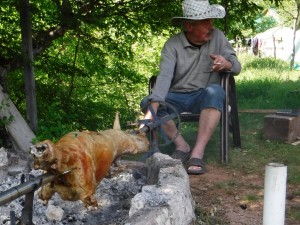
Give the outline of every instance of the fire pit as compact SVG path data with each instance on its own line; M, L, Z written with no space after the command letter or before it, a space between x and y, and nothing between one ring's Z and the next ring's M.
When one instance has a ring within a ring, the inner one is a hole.
M167 224L174 225L189 225L195 223L194 204L189 187L189 179L181 162L161 153L155 153L153 156L147 159L146 163L122 161L122 163L127 169L122 172L113 171L113 175L102 180L96 191L96 197L101 207L95 211L87 211L80 201L71 202L61 200L57 194L52 197L47 206L44 205L38 201L36 194L34 196L33 223L37 225L87 224L92 225L96 225L100 224L105 225L153 225L151 224L163 225ZM21 197L1 207L0 208L0 224L6 225L10 225L10 212L14 211L17 218L22 214L22 210L24 203L24 197ZM14 177L10 176L5 180L0 187L0 193L20 184L20 174ZM29 175L36 176L41 175L41 171L31 171Z
M96 224L114 225L123 224L128 218L131 200L133 196L140 192L142 187L146 181L145 177L138 171L137 167L141 167L143 165L138 162L134 162L122 161L121 163L128 168L126 171L120 172L113 171L113 174L109 177L103 179L96 191L96 197L99 203L99 209L95 211L89 211L84 207L80 201L70 202L72 201L64 201L56 194L49 202L47 206L42 204L38 199L35 193L34 200L33 216L32 220L34 224L39 225L72 224L77 225L86 223L91 225ZM24 197L20 197L0 208L0 224L10 224L10 212L13 211L18 219L21 215L25 200ZM0 192L7 190L20 184L21 174L14 176L8 176L6 180L0 185ZM26 176L38 176L42 174L42 171L37 171L33 170Z

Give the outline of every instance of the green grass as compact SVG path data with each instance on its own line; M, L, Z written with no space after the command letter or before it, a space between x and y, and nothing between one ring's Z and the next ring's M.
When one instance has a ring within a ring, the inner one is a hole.
M287 63L283 61L270 58L261 59L253 56L245 55L240 56L242 64L243 70L236 78L237 92L239 108L244 109L251 109L255 108L266 109L300 108L300 71L290 71Z

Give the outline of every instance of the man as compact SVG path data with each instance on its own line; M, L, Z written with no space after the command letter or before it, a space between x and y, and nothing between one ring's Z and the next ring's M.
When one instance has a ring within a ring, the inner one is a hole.
M198 132L195 145L192 150L180 133L174 140L176 149L172 155L173 158L179 159L185 164L187 161L187 173L192 174L202 174L206 172L203 159L205 148L219 122L225 96L224 90L220 85L219 71L230 71L236 74L240 72L241 66L232 47L223 33L219 30L213 27L213 18L223 18L225 15L225 9L219 5L210 5L208 0L185 0L183 3L183 17L172 17L172 24L182 26L183 31L167 40L162 50L161 56L160 71L154 88L151 95L147 96L141 103L142 107L146 102L150 102L156 113L159 105L158 101L166 101L175 107L179 113L184 112L200 113ZM164 129L169 137L175 137L177 130L173 122L169 122L164 125ZM148 111L145 116L147 120L152 117L151 113ZM158 111L158 114L163 112Z

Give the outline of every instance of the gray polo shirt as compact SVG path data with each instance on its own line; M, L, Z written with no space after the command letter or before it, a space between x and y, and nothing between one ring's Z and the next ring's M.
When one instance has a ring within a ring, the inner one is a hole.
M240 73L241 66L231 45L223 33L219 30L215 28L213 31L211 40L207 42L199 48L189 43L184 33L182 32L168 39L163 48L161 54L160 72L157 78L156 84L149 99L162 101L164 100L168 92L192 92L206 87L208 83L215 83L220 84L220 77L218 72L211 72L213 64L213 60L209 56L209 54L222 55L224 58L232 63L232 67L231 71L236 74Z

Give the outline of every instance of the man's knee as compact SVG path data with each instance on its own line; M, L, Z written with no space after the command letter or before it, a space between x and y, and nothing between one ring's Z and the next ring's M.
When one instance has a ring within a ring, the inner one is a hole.
M222 110L225 97L225 92L223 88L219 85L215 84L210 84L205 90L205 95L203 98L203 100L201 110L208 108L214 108L220 111Z
M215 84L210 84L210 86L209 84L205 90L206 90L206 94L207 96L205 97L212 99L210 98L217 99L218 99L222 101L225 99L225 92L221 85Z

